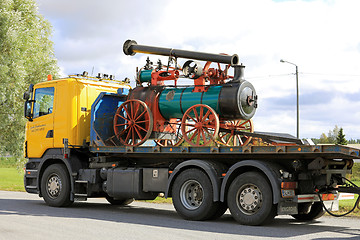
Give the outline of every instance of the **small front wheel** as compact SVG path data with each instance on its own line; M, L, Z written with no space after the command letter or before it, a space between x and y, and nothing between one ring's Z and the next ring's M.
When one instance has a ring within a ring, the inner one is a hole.
M179 174L179 175L175 180L174 185L172 190L173 204L178 214L185 219L192 220L205 220L210 218L214 215L218 208L218 202L213 202L213 192L211 182L207 175L202 171L198 169L188 169Z
M54 207L65 207L70 205L74 202L70 200L70 194L71 190L70 183L70 177L67 169L65 165L61 164L54 164L49 166L45 169L44 173L41 179L41 192L44 199L47 204Z
M266 223L274 218L276 213L276 209L273 203L272 190L271 186L263 174L256 172L248 172L240 175L236 178L232 182L228 191L227 199L229 208L231 213L235 220L242 224L247 225L261 225Z

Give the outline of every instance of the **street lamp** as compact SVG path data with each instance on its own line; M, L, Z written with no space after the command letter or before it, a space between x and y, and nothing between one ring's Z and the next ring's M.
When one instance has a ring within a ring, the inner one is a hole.
M296 68L296 73L295 71L296 79L296 85L297 101L297 137L299 140L299 94L298 77L298 66L296 64L286 61L282 59L279 61L282 63L287 63L295 66Z

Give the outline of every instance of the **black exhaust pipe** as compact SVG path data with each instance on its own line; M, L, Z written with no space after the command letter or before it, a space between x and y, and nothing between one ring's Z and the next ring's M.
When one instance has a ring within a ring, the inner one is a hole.
M218 63L229 64L233 66L237 65L239 61L239 58L237 54L231 55L226 55L206 53L193 51L182 50L170 48L166 48L156 47L152 46L140 45L134 40L126 40L123 46L123 50L126 55L130 55L132 56L138 53L152 54L166 56L172 56L178 58L182 58L214 62Z

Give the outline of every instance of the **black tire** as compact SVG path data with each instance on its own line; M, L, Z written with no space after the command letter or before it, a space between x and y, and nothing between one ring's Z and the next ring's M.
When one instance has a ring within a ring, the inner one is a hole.
M111 205L124 206L131 204L134 200L133 198L127 199L118 199L108 196L106 196L106 199Z
M41 192L44 200L49 206L58 207L65 207L70 205L74 202L70 200L71 187L70 184L70 177L67 169L65 165L61 164L55 164L48 166L45 170L41 180Z
M206 174L200 170L196 169L189 169L179 174L179 176L175 180L172 191L173 204L178 214L183 218L189 220L193 220L197 221L209 219L210 217L214 216L215 212L217 211L219 202L213 202L213 192L212 185L210 180Z
M310 210L309 213L305 214L298 214L292 215L292 217L300 221L311 221L317 219L321 217L325 214L325 211L321 203L322 202L314 202L314 204L312 205Z
M267 179L263 174L256 172L248 172L240 175L234 179L229 188L227 198L228 205L233 218L241 224L248 225L262 225L271 221L276 216L276 205L273 204L272 189Z

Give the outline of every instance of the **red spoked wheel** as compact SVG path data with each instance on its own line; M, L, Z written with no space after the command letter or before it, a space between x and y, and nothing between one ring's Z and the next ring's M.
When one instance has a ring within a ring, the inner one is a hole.
M235 131L254 132L253 124L252 120L232 120L230 121L226 121L221 123L221 129L219 133L219 138L221 142L227 146L242 146L246 145L250 142L252 138L250 136L240 135L235 133ZM221 131L224 130L226 131Z
M186 142L193 146L205 146L209 144L214 141L218 134L219 128L219 119L216 113L210 106L202 104L198 104L189 108L184 114L181 125L181 130L183 135Z
M161 138L154 140L157 145L162 146L179 146L184 140L181 130L181 119L170 119L170 121L166 124L164 134L164 138ZM166 134L169 134L171 139L166 138Z
M152 132L153 126L153 119L152 114L148 106L144 102L135 99L131 99L126 101L118 108L114 118L114 131L116 136L120 141L123 144L127 146L136 146L140 145L146 141L150 136Z

